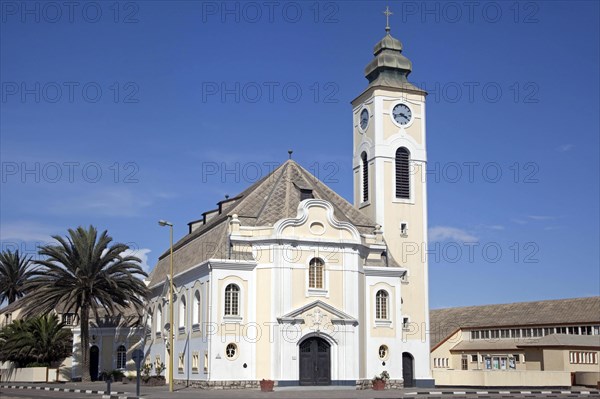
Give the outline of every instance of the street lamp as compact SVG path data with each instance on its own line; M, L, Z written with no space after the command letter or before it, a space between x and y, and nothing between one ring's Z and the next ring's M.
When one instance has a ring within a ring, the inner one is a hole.
M169 222L164 220L160 220L158 224L163 227L168 225L170 229L170 276L169 299L169 345L170 349L169 362L169 391L172 392L174 391L173 373L173 358L174 352L173 335L174 337L173 328L173 283L173 224Z

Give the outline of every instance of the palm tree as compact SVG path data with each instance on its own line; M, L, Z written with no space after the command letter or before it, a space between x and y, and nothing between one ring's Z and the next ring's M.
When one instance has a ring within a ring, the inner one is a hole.
M57 235L52 237L58 245L46 245L40 248L39 254L46 258L35 262L41 266L36 270L26 286L30 293L24 298L26 314L47 313L58 307L63 308L65 313L73 312L79 314L81 333L82 381L90 381L88 348L89 344L89 323L91 314L99 319L98 311L102 309L110 316L121 314L128 308L134 309L141 317L148 292L147 287L140 277L148 277L140 265L140 259L133 256L122 256L123 252L129 249L127 245L120 243L109 245L113 240L104 230L99 236L95 227L91 226L86 230L82 227L68 230L68 236L62 237Z
M52 313L27 319L17 320L0 330L0 361L10 361L16 363L17 367L25 367L32 363L49 365L53 362L61 361L71 354L72 348L72 332L59 320L57 315Z
M17 249L14 253L10 249L0 253L0 304L6 300L11 303L25 295L25 283L31 276L31 257L22 256Z

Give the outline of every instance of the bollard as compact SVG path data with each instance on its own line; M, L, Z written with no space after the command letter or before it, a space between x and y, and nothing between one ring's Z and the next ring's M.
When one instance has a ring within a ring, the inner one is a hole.
M108 395L110 395L111 391L111 388L112 376L109 376L106 380L107 386L105 394Z

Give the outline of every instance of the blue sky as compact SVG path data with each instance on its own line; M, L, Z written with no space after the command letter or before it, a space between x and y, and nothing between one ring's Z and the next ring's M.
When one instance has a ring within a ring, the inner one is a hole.
M168 244L168 231L156 225L159 218L174 222L176 239L187 233L187 225L227 195L234 195L286 160L288 147L294 149L294 158L351 201L352 122L350 101L366 87L363 69L372 58L373 45L384 36L386 3L390 5L392 34L404 43L404 53L413 63L411 81L429 91L427 123L429 172L430 284L431 307L440 307L596 295L600 295L599 234L599 6L597 2L481 2L471 8L463 2L276 2L271 7L262 2L80 2L71 9L60 2L2 2L0 11L1 161L0 231L3 249L14 248L33 254L36 246L70 227L93 224L109 231L116 240L129 243L150 269Z

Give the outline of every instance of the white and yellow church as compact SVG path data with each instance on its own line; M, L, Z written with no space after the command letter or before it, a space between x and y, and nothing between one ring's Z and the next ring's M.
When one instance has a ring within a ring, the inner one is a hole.
M374 49L374 58L365 69L368 86L352 103L353 137L354 205L348 202L291 159L238 195L219 201L216 208L204 213L202 219L189 223L189 233L174 245L173 262L174 302L173 327L169 323L170 253L163 254L150 277L151 292L146 343L147 362L167 365L167 377L172 352L174 381L202 387L255 388L262 379L274 380L278 386L303 385L348 385L366 389L374 376L389 372L391 387L433 386L429 361L428 312L428 265L421 253L427 240L427 217L425 121L425 92L407 81L413 65L402 53L402 43L387 33ZM173 349L168 346L170 327L175 335Z

